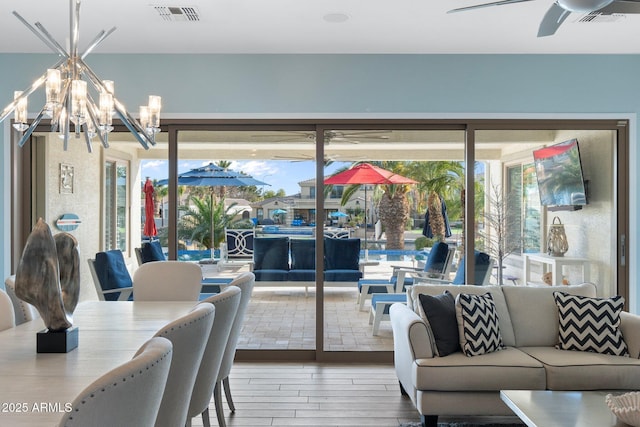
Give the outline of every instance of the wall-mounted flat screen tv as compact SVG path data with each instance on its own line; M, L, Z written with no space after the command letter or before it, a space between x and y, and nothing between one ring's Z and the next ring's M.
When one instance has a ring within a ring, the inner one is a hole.
M567 141L542 148L533 152L541 204L545 206L579 206L587 204L587 197L580 156L579 147L577 139L572 139Z

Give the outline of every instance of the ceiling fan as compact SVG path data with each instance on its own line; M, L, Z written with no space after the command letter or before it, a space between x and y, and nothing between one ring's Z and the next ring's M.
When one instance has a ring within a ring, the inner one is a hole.
M385 140L390 139L389 131L379 131L375 130L369 131L345 131L327 130L325 133L325 143L338 142L347 142L357 144L362 139L370 140L375 139ZM315 132L295 131L283 131L276 134L269 134L271 135L260 134L252 136L256 138L275 137L273 136L279 137L278 142L300 142L305 140L310 141L315 141ZM284 138L283 135L291 135Z
M540 24L537 36L542 37L553 35L570 14L571 12L586 13L596 13L604 15L619 14L635 14L640 13L640 0L556 0L547 11ZM446 13L452 13L482 8L494 6L500 6L531 1L534 0L501 0L498 1L453 9Z

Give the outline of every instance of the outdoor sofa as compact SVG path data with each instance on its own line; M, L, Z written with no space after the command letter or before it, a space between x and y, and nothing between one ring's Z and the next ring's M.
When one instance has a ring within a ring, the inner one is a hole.
M487 416L514 415L500 399L498 391L510 389L533 390L637 390L640 383L640 316L621 311L620 297L596 300L596 286L589 283L571 286L539 287L528 286L418 285L408 288L406 305L399 303L392 305L390 315L393 329L395 369L403 393L409 396L420 414L424 426L436 426L438 416ZM501 339L504 348L479 355L467 356L462 350L481 353L497 343L496 338ZM452 326L451 300L459 294L465 296L455 299L455 322ZM590 349L595 351L566 350L555 348L562 337L563 343L560 347ZM629 356L604 354L624 350L625 345ZM589 320L601 333L590 331ZM470 334L476 321L477 335ZM564 307L560 316L560 304L560 300ZM571 330L585 328L581 333ZM484 310L479 302L485 302ZM490 327L493 321L498 327Z
M315 265L315 239L298 239L286 237L267 237L254 239L254 249L253 272L256 278L255 286L292 286L305 287L305 294L309 287L314 287L316 278ZM359 266L360 248L360 239L354 238L332 238L324 237L324 281L326 286L344 286L357 288L358 280L363 276Z

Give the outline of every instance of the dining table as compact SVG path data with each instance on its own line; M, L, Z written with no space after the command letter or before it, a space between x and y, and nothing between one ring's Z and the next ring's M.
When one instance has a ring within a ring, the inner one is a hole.
M79 304L73 314L73 325L78 328L78 347L66 353L38 353L36 349L36 334L45 329L43 321L39 318L0 332L0 426L22 427L56 426L65 411L70 411L72 402L78 394L99 377L132 358L140 347L165 325L190 311L197 302L86 301Z

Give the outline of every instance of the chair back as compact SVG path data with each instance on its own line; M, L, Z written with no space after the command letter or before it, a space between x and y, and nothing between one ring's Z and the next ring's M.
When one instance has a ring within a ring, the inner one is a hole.
M15 275L11 275L5 279L5 289L13 305L15 317L15 324L18 325L23 323L40 317L40 315L36 308L32 305L17 297L15 290Z
M444 242L436 242L431 249L426 260L424 268L424 272L430 273L434 273L438 275L443 275L445 271L447 265L447 261L450 253L448 244Z
M157 261L153 262L145 263L137 268L134 273L133 282L134 297L136 301L197 301L201 292L202 284L202 270L197 264L179 261Z
M154 335L169 339L173 345L173 355L168 378L155 426L159 427L163 426L172 427L185 426L187 419L187 414L196 377L214 320L215 307L209 303L200 303L187 314L168 324ZM124 425L135 425L129 423Z
M253 229L225 229L226 255L229 259L249 259L253 257L254 247L254 236L255 234Z
M57 426L61 427L84 427L88 426L97 427L128 426L154 426L167 380L172 360L172 345L170 341L164 338L152 338L143 345L131 360L110 371L99 378L82 391L71 404L72 408L70 412L65 413Z
M346 239L351 237L351 233L349 229L340 229L338 230L324 230L323 233L324 237L333 238Z
M135 251L138 262L138 266L148 262L162 261L166 260L162 247L159 241L155 240L148 242L144 242L140 248L135 248Z
M119 250L111 250L109 251L96 253L95 259L88 259L89 266L97 293L100 300L127 300L132 288L132 280L124 259L123 253ZM122 289L122 292L117 290Z
M241 297L237 311L232 325L222 361L218 377L219 381L229 376L233 363L237 345L247 309L252 293L255 281L255 275L250 272L244 272L237 276L230 284L230 286L235 286L241 289Z
M459 263L457 272L451 284L460 285L468 284L481 285L488 285L493 264L493 261L488 254L478 251L474 251L475 268L474 273L474 279L473 283L466 283L465 278L465 258L462 258Z
M208 409L214 389L233 322L237 312L241 297L241 290L236 286L229 286L220 293L209 297L202 301L215 305L215 319L203 355L193 390L188 412L188 419L201 414Z
M14 310L13 303L10 298L6 292L0 289L0 331L12 328L16 326L15 319L15 315Z

